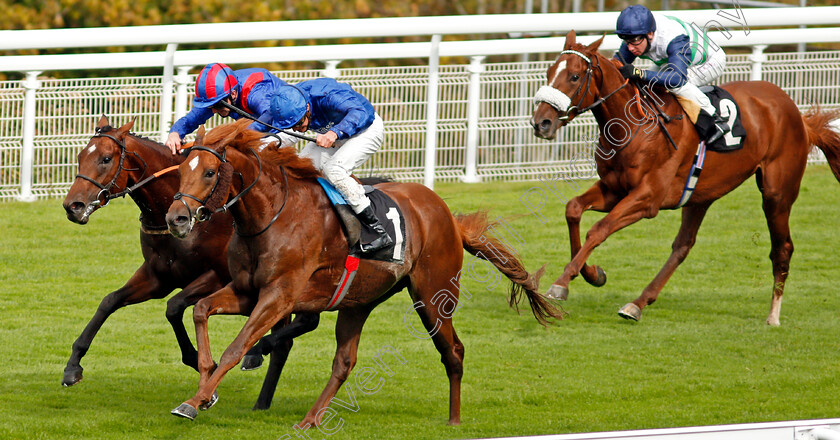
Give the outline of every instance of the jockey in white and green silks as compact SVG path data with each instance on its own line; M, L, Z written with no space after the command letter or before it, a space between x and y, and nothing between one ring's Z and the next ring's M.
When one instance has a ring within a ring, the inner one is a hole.
M701 109L696 122L696 127L700 136L709 145L731 130L725 120L717 114L709 99L698 87L711 83L723 73L726 62L725 54L719 46L713 44L705 34L698 32L696 28L674 17L651 13L649 9L641 5L633 5L623 10L617 19L616 33L623 41L615 58L626 64L619 69L625 78L639 78L649 83L663 86L678 96L696 102ZM659 67L659 71L643 70L633 67L632 62L638 57L651 60Z

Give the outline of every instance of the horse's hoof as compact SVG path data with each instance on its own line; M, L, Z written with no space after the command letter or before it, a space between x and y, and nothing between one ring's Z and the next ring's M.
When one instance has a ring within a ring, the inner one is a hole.
M618 313L622 318L637 321L639 321L641 317L641 310L638 306L633 303L628 303L619 310Z
M189 419L194 420L197 415L197 409L187 403L183 403L171 411L171 414L180 417Z
M263 364L263 357L260 355L245 355L242 360L241 365L241 371L249 371L254 370L260 368Z
M553 284L547 291L546 295L550 298L563 301L567 300L568 294L568 288L555 284Z
M597 277L595 281L591 283L591 285L596 287L600 287L606 284L607 278L605 271L599 266L595 266L596 271L597 273Z
M199 406L199 409L203 411L211 408L215 405L219 398L218 392L214 391L213 395L211 397L210 401L207 402Z
M63 378L62 383L64 387L69 387L74 385L81 381L83 377L82 370L84 370L80 367L77 369L65 369Z

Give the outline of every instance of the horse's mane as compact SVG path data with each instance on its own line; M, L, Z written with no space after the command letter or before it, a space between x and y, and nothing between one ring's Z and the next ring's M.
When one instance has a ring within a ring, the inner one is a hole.
M264 133L245 128L251 124L250 120L244 119L236 122L219 126L210 131L205 138L205 145L214 145L238 131L233 141L228 146L248 155L252 154L250 150L259 151L263 146ZM273 144L269 144L259 153L260 157L268 162L285 169L288 174L299 179L315 178L321 176L321 172L316 169L310 159L300 157L295 148L291 146L277 148Z
M156 148L162 152L169 152L169 149L163 144L148 137L139 135L133 132L129 132L128 135L133 137ZM97 133L106 133L117 130L109 124L97 129Z

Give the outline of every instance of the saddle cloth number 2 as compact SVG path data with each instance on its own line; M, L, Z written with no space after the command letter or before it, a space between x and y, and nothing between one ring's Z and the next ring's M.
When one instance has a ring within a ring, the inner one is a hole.
M731 130L724 135L724 141L727 146L734 146L739 144L742 138L733 136L731 128L734 127L734 124L738 115L737 107L734 102L728 99L722 99L719 103L719 111L722 117L727 118L727 122Z

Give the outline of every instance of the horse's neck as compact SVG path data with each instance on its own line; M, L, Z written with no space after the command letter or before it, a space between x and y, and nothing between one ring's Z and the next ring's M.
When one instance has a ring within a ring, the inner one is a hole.
M131 169L126 186L131 186L167 168L178 164L178 160L167 151L162 148L157 148L153 142L130 134L126 139L127 158L125 167ZM151 216L162 222L178 189L179 182L178 178L177 168L152 179L148 182L130 193L132 198L145 216Z

